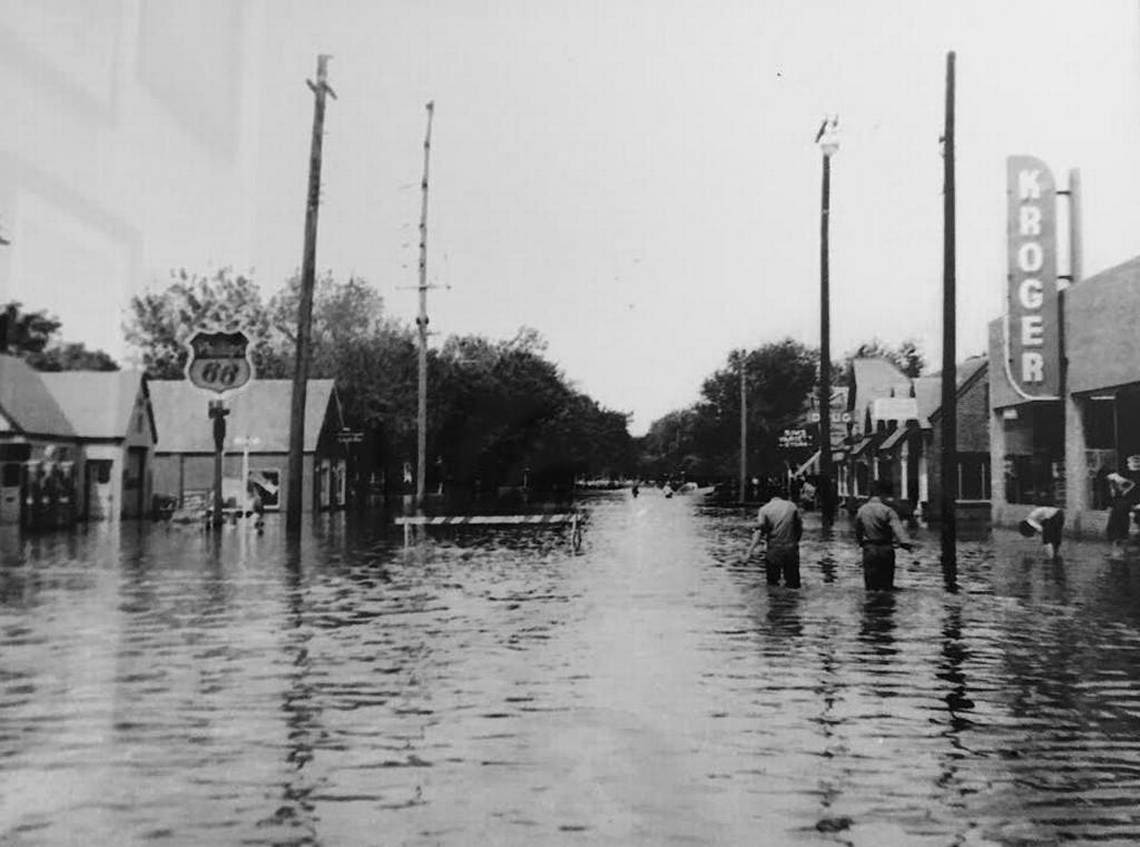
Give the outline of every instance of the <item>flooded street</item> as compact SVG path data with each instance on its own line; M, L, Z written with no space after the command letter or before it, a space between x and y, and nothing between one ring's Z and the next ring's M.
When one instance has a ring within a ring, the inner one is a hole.
M800 591L766 587L761 567L738 563L751 531L744 512L646 492L593 497L583 549L574 554L563 529L455 531L407 552L397 532L328 517L293 551L273 521L261 537L230 527L216 537L185 527L127 523L23 539L6 528L0 538L0 839L7 844L685 844L1034 845L1066 842L1131 843L1140 837L1140 564L1109 561L1103 542L1065 543L1063 563L1042 562L1037 544L1005 531L959 545L960 592L944 590L934 532L919 533L924 549L900 556L895 595L867 595L846 520L827 541L809 514Z

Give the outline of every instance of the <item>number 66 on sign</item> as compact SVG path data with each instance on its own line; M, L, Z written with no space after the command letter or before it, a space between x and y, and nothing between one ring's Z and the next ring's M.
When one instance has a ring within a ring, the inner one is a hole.
M249 355L249 338L241 331L230 332L198 330L188 341L191 354L186 367L186 376L191 383L198 388L224 397L235 393L246 386L253 379L253 367Z

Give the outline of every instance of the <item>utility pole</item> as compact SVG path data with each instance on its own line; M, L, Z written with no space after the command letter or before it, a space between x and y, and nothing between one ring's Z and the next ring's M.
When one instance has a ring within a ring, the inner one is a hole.
M739 464L740 486L740 504L744 504L746 500L747 468L747 427L746 420L747 408L746 385L746 351L740 350L738 360L740 375L740 454Z
M943 139L944 179L943 334L941 395L941 548L943 577L948 588L955 589L957 573L956 555L957 417L956 397L957 391L956 368L956 258L954 96L955 80L955 51L947 53L946 75L945 129Z
M305 227L305 235L298 314L298 327L291 409L287 493L286 529L291 532L299 531L302 511L304 420L308 376L310 360L312 308L315 282L315 262L323 131L326 93L336 99L335 93L326 82L328 55L318 55L317 83L307 80L307 85L314 94L314 117L312 133Z
M221 399L209 401L208 408L209 417L212 421L213 438L215 449L213 467L213 491L211 515L211 525L216 528L222 526L224 520L223 513L223 455L226 432L226 417L229 413Z
M831 436L831 386L829 288L829 225L830 203L830 162L838 147L837 131L838 119L832 116L825 119L816 136L816 143L820 145L823 156L820 231L820 319L819 410L819 473L817 491L821 512L821 525L826 528L831 526L834 518L833 471Z
M421 216L419 226L420 237L418 290L419 294L419 311L416 321L419 336L418 359L417 455L416 487L415 506L417 512L422 510L425 496L426 480L427 381L427 340L429 319L427 312L427 226L429 171L432 120L434 111L434 101L426 104L427 116L427 126L424 143L424 166L421 186L422 194Z

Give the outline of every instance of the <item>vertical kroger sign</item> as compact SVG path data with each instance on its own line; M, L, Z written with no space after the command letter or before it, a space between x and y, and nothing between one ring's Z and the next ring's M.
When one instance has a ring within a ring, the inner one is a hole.
M1009 321L1007 325L1007 373L1015 390L1025 399L1052 399L1058 396L1060 389L1060 351L1056 256L1056 197L1054 180L1048 167L1036 157L1019 155L1007 157Z

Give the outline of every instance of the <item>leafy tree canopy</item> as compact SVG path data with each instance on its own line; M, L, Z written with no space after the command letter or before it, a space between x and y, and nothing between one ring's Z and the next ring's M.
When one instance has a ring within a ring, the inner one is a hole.
M626 414L606 409L573 388L555 365L545 358L546 344L538 332L524 326L512 339L497 342L478 335L446 338L438 349L429 351L428 444L432 475L457 485L519 483L525 473L532 479L569 473L619 473L632 468L635 457ZM386 315L381 296L364 280L353 277L341 283L328 273L316 279L313 302L310 377L336 379L347 425L369 432L389 476L398 476L399 466L415 458L418 384L418 341L415 329ZM125 326L126 339L139 350L152 377L183 378L187 338L202 324L241 327L250 335L258 377L287 377L293 373L300 281L295 275L279 293L265 301L252 279L225 269L208 276L177 270L165 290L132 298Z
M61 328L62 323L42 310L32 312L24 311L21 302L11 301L0 308L0 352L8 352L17 356L43 352Z
M24 311L20 302L12 301L0 307L0 351L24 358L31 367L43 371L88 370L118 370L118 365L110 355L101 350L89 350L84 343L59 342L56 338L63 324L43 310L31 312Z
M741 385L743 381L748 437L748 466L756 469L781 466L783 458L777 447L781 431L801 414L805 400L814 387L818 358L817 351L788 338L748 351L733 351L726 358L726 364L706 379L702 386L700 400L690 408L673 412L654 422L641 442L642 472L652 476L670 476L683 472L690 477L719 478L735 476L739 464L741 401Z

